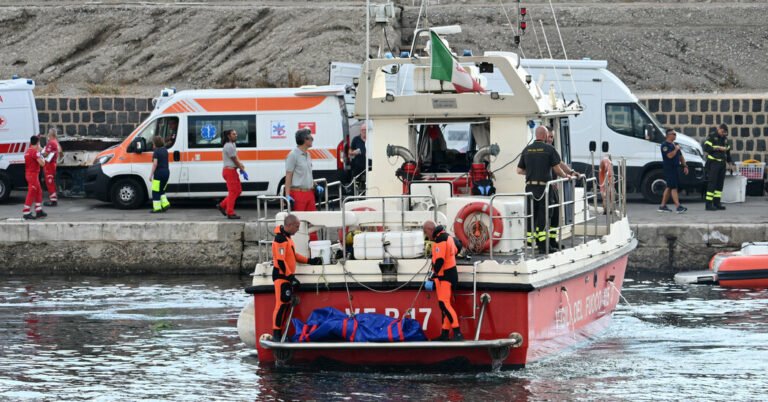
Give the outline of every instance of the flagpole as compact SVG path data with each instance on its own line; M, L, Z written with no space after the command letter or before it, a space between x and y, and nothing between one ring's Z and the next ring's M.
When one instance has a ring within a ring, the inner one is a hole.
M366 89L365 94L365 118L364 122L367 134L371 144L365 144L367 150L372 149L375 142L374 137L376 135L372 136L368 132L369 110L369 104L371 79L369 58L370 46L370 0L366 0L366 42L364 60L365 60L366 76L368 80L365 86ZM364 175L364 181L366 185L365 191L367 196L367 173L369 169L368 154L368 150L364 162L365 166Z

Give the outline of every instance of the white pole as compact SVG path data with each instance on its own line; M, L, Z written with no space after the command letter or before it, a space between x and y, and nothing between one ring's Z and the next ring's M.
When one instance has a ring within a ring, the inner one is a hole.
M372 83L371 79L369 58L370 46L370 0L366 0L366 43L364 59L365 60L366 76L369 82L366 82L365 101L365 119L364 123L368 132L370 88ZM368 163L368 155L375 142L371 133L367 132L367 142L370 144L365 144L366 150L364 177L366 185L366 195L367 193L367 173L369 168Z

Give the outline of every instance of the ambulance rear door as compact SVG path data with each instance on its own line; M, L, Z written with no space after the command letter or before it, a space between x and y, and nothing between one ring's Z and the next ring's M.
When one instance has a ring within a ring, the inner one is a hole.
M39 133L39 126L34 97L32 91L34 84L33 80L16 79L0 81L0 169L3 189L0 193L0 202L9 196L11 187L26 187L26 182L24 178L24 160L23 155L27 148L31 136Z

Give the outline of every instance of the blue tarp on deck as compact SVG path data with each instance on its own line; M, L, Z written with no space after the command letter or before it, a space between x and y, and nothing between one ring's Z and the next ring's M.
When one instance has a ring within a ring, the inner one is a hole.
M355 342L396 342L423 341L427 340L418 321L408 318L396 319L385 315L372 313L361 313L352 317L332 307L313 310L306 323L302 323L299 319L292 319L295 331L292 342L312 342L333 341L338 342L342 341Z

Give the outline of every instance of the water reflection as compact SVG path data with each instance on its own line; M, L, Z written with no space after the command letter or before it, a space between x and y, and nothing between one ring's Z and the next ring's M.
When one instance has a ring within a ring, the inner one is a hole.
M255 356L238 341L235 319L246 298L241 289L249 282L246 277L10 278L0 286L0 399L207 400L475 400L695 400L708 399L759 400L768 392L768 291L729 290L707 286L683 288L664 278L630 276L623 294L631 305L622 304L610 328L596 339L550 359L534 363L524 370L494 373L445 373L414 370L320 370L262 367Z

